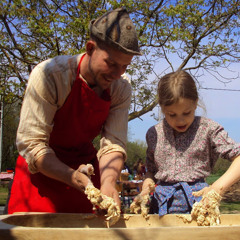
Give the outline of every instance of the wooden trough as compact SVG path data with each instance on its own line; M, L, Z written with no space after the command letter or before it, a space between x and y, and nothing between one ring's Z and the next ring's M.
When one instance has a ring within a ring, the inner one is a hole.
M82 239L87 240L95 239L100 240L117 240L121 239L128 240L149 240L160 239L169 240L203 240L236 239L236 240L240 239L240 214L225 214L221 215L221 225L209 227L200 227L194 222L187 224L185 223L175 215L167 215L160 217L157 215L150 215L149 219L145 220L141 215L126 214L121 216L119 222L110 228L106 227L104 220L91 214L67 214L35 213L18 213L20 214L6 215L0 215L0 239L6 240L10 239L19 240L41 240L52 239L56 240L60 239L63 240L67 239L76 240Z

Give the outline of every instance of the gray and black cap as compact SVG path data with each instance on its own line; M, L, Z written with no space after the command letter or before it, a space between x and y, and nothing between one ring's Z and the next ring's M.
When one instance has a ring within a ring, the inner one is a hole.
M124 8L117 8L117 9L107 12L103 15L95 20L91 21L89 26L90 30L90 36L98 39L105 42L109 45L114 47L127 54L137 55L141 55L138 44L138 39L136 31L132 21L129 16L128 11Z

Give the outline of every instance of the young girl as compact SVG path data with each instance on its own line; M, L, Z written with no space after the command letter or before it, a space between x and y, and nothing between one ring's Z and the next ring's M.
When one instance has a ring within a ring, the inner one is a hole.
M153 183L157 185L154 194L150 209L150 213L157 213L161 216L166 214L181 213L190 213L194 202L200 200L202 195L206 195L213 188L221 197L228 188L240 179L240 144L235 143L228 135L226 131L217 123L204 117L195 116L195 111L197 107L199 98L196 86L192 77L186 71L179 71L170 73L162 77L158 85L158 90L159 104L164 115L164 119L156 125L150 128L146 134L146 138L148 146L146 163L147 169L146 175L140 195L143 196L150 193ZM209 176L218 158L228 159L234 161L226 173L210 186L205 182L205 178Z

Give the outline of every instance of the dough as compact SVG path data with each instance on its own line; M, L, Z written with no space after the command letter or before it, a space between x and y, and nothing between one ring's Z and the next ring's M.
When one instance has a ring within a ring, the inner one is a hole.
M195 202L193 205L192 210L190 215L177 215L178 217L183 219L184 222L190 222L194 220L196 221L198 226L215 226L220 224L220 212L219 210L220 202L222 198L216 191L212 190L211 190L204 196L200 202Z
M150 200L150 195L148 194L144 194L144 195L140 193L140 194L136 196L136 197L130 206L130 211L133 213L137 214L141 213L144 218L147 219L148 219L149 206L148 204ZM154 182L150 182L147 187L149 189L144 189L149 193L154 192L155 190L155 184Z
M99 208L107 211L107 214L105 215L106 219L106 222L108 227L115 224L120 218L120 214L121 212L119 207L116 203L113 198L107 196L101 193L99 189L95 188L92 184L90 184L86 187L85 192L85 193L93 205L93 209L96 210L96 206L99 207Z

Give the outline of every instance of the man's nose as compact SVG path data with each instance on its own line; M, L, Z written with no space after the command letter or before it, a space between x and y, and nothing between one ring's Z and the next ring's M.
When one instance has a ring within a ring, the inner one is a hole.
M115 79L119 79L123 73L124 73L126 69L123 68L119 66L118 67L114 67L114 68L111 73L111 78Z

